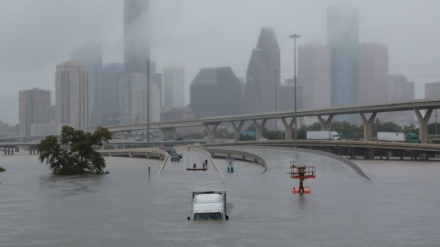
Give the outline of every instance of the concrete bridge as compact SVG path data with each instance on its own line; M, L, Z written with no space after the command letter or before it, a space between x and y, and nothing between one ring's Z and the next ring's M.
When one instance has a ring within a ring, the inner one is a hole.
M422 143L428 143L428 123L434 109L440 108L440 99L430 99L428 100L417 100L405 102L398 102L383 104L343 107L337 107L321 109L307 110L300 110L295 113L292 111L272 112L253 114L246 114L205 118L186 120L162 122L154 122L149 124L149 129L161 129L163 139L166 135L164 134L171 131L173 138L177 137L177 128L191 127L196 126L204 126L208 133L209 139L209 143L213 143L216 131L219 125L223 123L231 123L235 131L235 140L238 142L243 125L247 121L251 121L254 125L256 129L256 139L262 138L263 128L268 120L277 119L281 119L285 129L285 140L292 140L292 129L294 128L295 118L308 117L317 117L321 126L322 130L329 130L331 122L334 116L339 115L357 114L362 121L364 128L364 141L372 141L372 127L378 113L387 112L413 111L419 123L419 136ZM147 126L146 122L141 124L110 126L105 127L113 133L121 133L126 140L132 131L146 130Z

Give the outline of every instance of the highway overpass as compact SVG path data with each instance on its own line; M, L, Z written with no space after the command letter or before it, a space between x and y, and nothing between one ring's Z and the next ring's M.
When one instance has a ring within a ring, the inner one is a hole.
M383 104L343 107L335 107L322 109L306 110L298 110L295 115L295 111L283 111L252 114L246 114L203 118L186 120L159 122L145 123L127 125L109 126L106 127L113 133L121 133L127 139L131 132L148 129L160 129L162 133L171 132L175 139L177 136L177 128L200 126L204 126L207 130L210 143L214 143L215 133L219 125L223 123L231 123L235 131L235 140L238 141L243 125L246 121L251 121L254 125L257 131L256 140L262 137L262 133L267 120L280 119L285 127L285 140L292 140L292 129L294 128L295 118L310 117L317 117L323 130L328 130L334 116L339 115L358 114L364 126L364 141L372 141L372 126L378 113L388 112L413 111L418 120L419 126L419 136L422 143L428 143L428 123L434 109L440 108L440 99L429 99L427 100L418 100L403 102L396 102ZM163 139L166 135L162 134Z

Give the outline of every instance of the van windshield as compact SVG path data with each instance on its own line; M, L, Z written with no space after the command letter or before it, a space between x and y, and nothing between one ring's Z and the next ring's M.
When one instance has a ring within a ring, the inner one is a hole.
M222 220L222 214L219 212L213 212L211 213L195 213L194 216L194 220Z

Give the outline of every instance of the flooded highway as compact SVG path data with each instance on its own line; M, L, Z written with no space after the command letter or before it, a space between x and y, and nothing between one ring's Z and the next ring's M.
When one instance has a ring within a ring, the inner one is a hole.
M258 154L266 160L267 171L260 165L237 161L234 165L234 173L227 173L227 164L222 159L214 159L222 174L216 172L210 163L207 171L185 171L195 163L199 166L206 157L201 153L193 151L177 151L184 153L181 162L168 162L163 171L158 174L162 162L158 160L106 157L108 175L98 176L75 176L63 177L50 175L48 167L38 161L37 156L23 155L6 156L0 155L0 165L7 170L0 174L0 246L409 246L436 246L440 241L439 231L440 227L440 162L360 160L354 161L370 179L363 177L348 165L328 157L286 149L278 149L267 147L241 147L241 149ZM191 211L191 193L197 181L225 180L227 189L227 204L229 221L213 222L197 222L187 219ZM304 185L311 186L311 195L298 196L292 194L292 187L298 186L298 181L291 179L288 173L291 160L315 166L317 173L316 178L305 180Z

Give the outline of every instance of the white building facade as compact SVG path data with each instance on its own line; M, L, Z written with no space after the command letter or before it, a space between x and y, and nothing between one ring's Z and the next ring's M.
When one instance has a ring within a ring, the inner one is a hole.
M123 124L138 123L144 123L148 121L152 122L156 122L160 121L160 91L156 83L149 83L149 90L147 86L147 76L139 73L133 73L124 75L119 84L120 119L119 123ZM149 114L149 120L148 117L148 112Z
M89 76L85 65L77 61L68 61L58 65L57 64L55 78L56 76L55 95L55 118L57 124L67 124L72 127L83 130L87 130L89 126Z
M164 69L163 74L163 106L168 109L175 108L181 108L185 106L185 91L184 68L179 66L169 66Z

